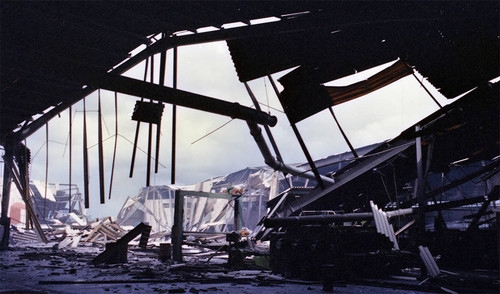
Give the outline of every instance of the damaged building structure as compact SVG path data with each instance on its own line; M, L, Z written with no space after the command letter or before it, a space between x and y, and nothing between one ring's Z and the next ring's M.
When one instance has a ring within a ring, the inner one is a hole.
M30 196L29 175L30 158L23 141L59 113L100 88L139 97L132 119L150 125L148 154L147 185L136 198L128 198L118 215L122 225L140 225L128 234L120 232L102 254L118 251L121 259L129 241L142 234L141 247L152 229L170 233L173 261L182 263L185 234L196 232L227 233L229 263L241 267L252 242L270 241L268 255L270 271L287 279L322 280L324 290L331 290L335 282L380 283L376 279L401 276L418 267L412 289L431 284L426 290L498 292L500 191L499 157L500 145L499 39L499 1L469 2L294 2L197 2L33 3L2 1L2 38L0 143L3 147L2 248L8 248L11 219L8 214L10 186L15 186L25 202L28 215L42 240L46 240ZM149 186L153 138L151 125L160 126L164 102L246 121L249 132L246 144L256 144L267 167L247 170L187 187L175 187L175 161L172 162L172 186ZM335 114L336 106L364 96L408 76L416 78L439 109L386 142L358 149L353 147ZM239 80L247 89L254 108L165 86L165 52L181 46L226 40ZM307 163L299 165L285 162L272 133L278 119L262 110L248 82L261 77L267 78L281 105ZM328 111L350 149L349 153L315 161L297 125L302 121L324 110ZM155 55L160 55L159 85L127 77L122 73ZM328 82L390 62L390 66L362 81L345 86L327 86ZM443 107L417 76L417 71L446 97L455 100ZM84 184L82 196L85 207L89 207L87 144L84 136ZM495 274L493 278L468 279L457 273L485 269ZM102 174L102 149L99 145L100 201L105 202ZM253 233L243 243L238 232L245 225ZM253 24L249 20L275 16L276 22ZM243 26L226 29L221 25L241 21ZM130 57L128 53L142 43L144 50ZM212 25L216 30L201 33L195 29ZM289 69L288 73L275 81L272 74ZM83 45L73 39L77 36L89 44ZM136 145L130 166L133 174ZM99 136L102 143L102 126L99 119ZM185 30L191 34L175 34Z

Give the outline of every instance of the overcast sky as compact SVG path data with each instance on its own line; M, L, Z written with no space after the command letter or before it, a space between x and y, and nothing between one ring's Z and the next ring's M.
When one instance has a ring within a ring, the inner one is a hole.
M218 176L225 175L244 168L265 165L244 121L234 120L218 131L194 144L196 140L230 120L230 118L183 107L177 107L177 138L176 183L180 185L194 184ZM436 105L411 75L397 82L362 98L334 107L337 117L354 147L360 147L394 137L409 126L438 109ZM137 98L118 93L118 145L111 200L99 205L99 182L97 148L97 91L87 97L87 112L90 177L90 209L89 214L93 217L116 216L127 196L135 196L146 183L146 155L138 149L133 179L128 177L132 151L136 122L130 119ZM239 82L225 42L182 47L178 49L178 88L184 90L249 106L253 105L243 84ZM324 111L299 123L298 126L314 159L318 159L349 150L329 112ZM285 116L272 108L282 109L278 100L268 80L260 78L249 83L259 101L272 107L261 106L263 110L278 117L278 124L271 129L286 163L298 163L306 160ZM68 183L69 159L68 137L69 123L69 110L63 112L49 122L49 182ZM105 125L104 132L104 150L106 195L109 191L115 127L114 93L102 90L101 95ZM152 172L151 185L170 185L171 129L171 106L166 104L163 116L159 174ZM83 191L83 163L82 156L83 102L73 105L73 130L72 181ZM26 140L32 153L31 179L45 181L45 127L41 129ZM370 76L383 68L379 67L332 83L336 85L345 85ZM139 148L147 150L148 125L143 123L140 130ZM130 77L142 79L144 74L144 62L125 74ZM172 86L172 56L169 50L167 60L167 86ZM452 101L443 97L433 88L433 93L443 105ZM155 58L155 83L158 82L159 55ZM272 75L276 80L288 71Z

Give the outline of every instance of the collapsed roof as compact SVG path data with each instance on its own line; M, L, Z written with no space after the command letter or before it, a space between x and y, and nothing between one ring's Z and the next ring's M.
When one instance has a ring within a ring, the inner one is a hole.
M454 162L462 162L466 164L483 161L489 162L476 177L487 172L498 173L498 166L500 125L498 121L500 110L499 91L500 83L483 85L456 101L444 107L408 128L395 138L381 144L333 173L334 184L324 189L318 187L310 193L283 205L277 214L285 215L296 214L305 209L320 208L324 209L343 205L347 211L351 211L367 203L367 198L383 206L391 200L387 197L388 191L380 177L394 178L387 180L400 190L405 184L414 180L417 176L416 137L422 137L422 156L425 160L424 166L427 172L446 173ZM446 190L443 187L427 191L427 197L441 193ZM397 189L393 193L398 194Z
M152 54L158 53L174 46L221 40L227 40L240 80L245 81L298 65L307 75L297 73L298 80L308 75L320 83L399 58L416 67L448 96L452 97L498 75L498 14L499 2L370 2L304 1L236 2L232 1L202 2L81 2L77 1L52 3L36 2L1 1L1 71L0 144L5 145L8 140L19 141L33 133L48 120L96 89L95 80L123 73ZM251 19L272 17L280 21L259 25L249 25ZM129 53L140 45L147 45L146 49L132 57ZM223 25L241 21L244 26L232 29ZM163 32L168 37L157 41L154 37ZM173 37L176 32L191 32L186 35ZM200 33L209 26L213 32ZM146 87L142 92L151 90Z

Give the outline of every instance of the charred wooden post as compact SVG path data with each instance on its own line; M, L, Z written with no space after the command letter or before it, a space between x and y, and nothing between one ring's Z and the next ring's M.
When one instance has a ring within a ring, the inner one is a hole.
M237 195L234 199L234 218L233 216L234 224L234 231L239 231L240 227L240 223L241 209L240 200L241 195Z
M175 193L174 223L172 228L172 232L173 260L177 262L183 262L182 252L183 230L183 221L184 197L181 195L180 190L176 190Z

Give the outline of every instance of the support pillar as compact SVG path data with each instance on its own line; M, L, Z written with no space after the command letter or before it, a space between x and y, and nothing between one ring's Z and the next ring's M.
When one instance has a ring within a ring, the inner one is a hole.
M172 106L172 141L171 168L171 185L175 184L176 170L176 120L177 122L176 116L177 118L176 106L174 103ZM178 58L177 47L173 47L173 89L177 89L177 66Z
M234 224L234 231L239 231L241 226L241 220L240 222L241 214L241 206L240 199L241 195L240 195L234 198L234 218L233 216Z
M180 263L183 262L182 252L183 234L183 220L184 196L182 195L180 190L176 190L175 193L174 223L172 229L172 237L173 256L173 260Z

